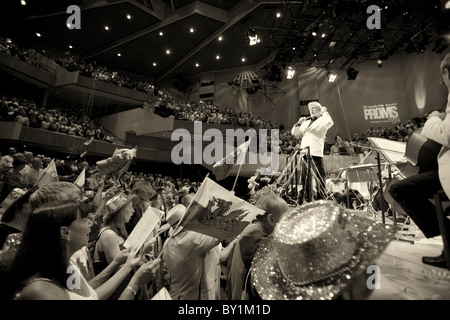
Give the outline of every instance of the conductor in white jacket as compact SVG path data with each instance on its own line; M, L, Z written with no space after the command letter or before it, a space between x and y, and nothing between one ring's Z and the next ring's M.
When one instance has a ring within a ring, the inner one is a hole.
M299 198L300 202L306 201L309 202L315 199L322 199L325 192L324 176L325 176L323 160L324 145L327 131L332 127L334 123L326 108L317 102L309 102L308 107L311 117L301 117L293 127L291 132L297 139L301 139L300 147L306 160L307 154L307 147L309 147L309 153L314 164L312 167L311 173L312 177L316 176L316 190L313 191L313 199L309 199L307 172L306 167L302 165L301 183L303 187Z

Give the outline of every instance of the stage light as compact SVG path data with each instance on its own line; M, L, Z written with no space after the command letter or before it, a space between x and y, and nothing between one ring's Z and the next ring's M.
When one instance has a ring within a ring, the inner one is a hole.
M218 39L218 41L222 41L223 40L223 36L219 36Z
M103 27L106 28L104 29L108 31L109 29L109 27L108 26Z
M247 36L249 40L249 45L251 46L255 45L260 42L256 33L254 29L252 27L247 34Z
M36 33L37 38L38 37L41 37L41 34L40 33Z
M287 79L292 79L294 77L295 73L295 69L291 66L290 65L287 69L286 76Z
M330 82L334 82L336 80L337 76L337 74L336 73L332 73L331 70L328 74L328 81Z
M24 0L19 1L21 2L21 5L27 5L26 1Z
M129 20L131 20L132 16L131 18L131 14L130 16L129 14L125 17Z
M350 67L351 68L347 69L348 80L355 80L359 71L356 71L354 68Z
M281 17L281 13L279 12L277 12L276 17L279 18Z
M383 63L384 62L380 59L378 59L377 64L378 64L378 68L381 68Z

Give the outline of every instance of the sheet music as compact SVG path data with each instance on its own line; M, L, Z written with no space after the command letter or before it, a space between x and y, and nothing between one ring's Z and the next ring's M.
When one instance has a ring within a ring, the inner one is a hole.
M160 220L160 215L159 210L155 209L149 206L142 216L138 223L135 227L132 232L126 240L123 246L127 248L133 246L136 252L138 251L150 235L157 225Z
M382 154L386 161L391 162L398 162L405 161L406 146L406 142L402 142L390 140L382 138L368 137L368 139L375 147L379 149L378 151Z

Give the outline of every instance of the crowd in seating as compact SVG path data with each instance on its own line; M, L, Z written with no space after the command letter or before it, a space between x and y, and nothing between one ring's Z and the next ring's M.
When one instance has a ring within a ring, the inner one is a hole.
M379 127L377 128L371 127L363 133L355 133L349 143L349 138L343 137L339 134L335 135L335 140L330 149L330 154L350 154L352 155L362 153L367 153L368 149L363 147L372 145L368 139L370 137L380 138L407 143L415 131L423 126L426 121L426 116L421 117L416 117L409 120L405 123L401 123L397 124L392 127Z
M110 180L105 182L107 188L119 185L126 191L130 192L134 184L138 181L146 181L156 190L164 190L167 197L167 205L170 207L179 203L181 197L186 194L192 192L196 193L201 182L191 180L186 178L173 177L159 173L149 173L128 171L123 173L117 181ZM5 192L1 192L0 203L3 201L9 191L16 187L31 188L37 180L27 181L26 180L20 181L16 180L10 181L13 185L9 185L4 180L6 172L14 168L11 161L8 162L7 158L13 159L17 159L23 162L25 166L21 172L23 174L30 170L32 160L36 158L40 159L40 168L38 171L45 169L50 163L52 159L42 154L34 155L32 151L17 152L15 148L9 148L14 150L11 153L3 152L0 162L0 181L5 189ZM65 159L56 158L54 159L58 175L60 181L74 182L77 178L84 168L87 181L86 188L90 194L97 190L98 186L92 178L96 178L98 175L95 164L89 163L82 158L74 157L70 157Z
M151 99L143 105L157 114L165 117L171 116L178 120L195 121L201 121L207 123L229 125L244 128L267 129L280 129L280 153L289 154L293 152L298 142L290 132L289 128L285 129L283 124L277 124L245 112L237 112L227 106L221 106L214 102L190 101L178 99L167 93L157 89L154 85L146 81L132 79L106 67L98 65L95 61L86 61L79 57L67 53L65 58L54 60L60 65L69 71L78 71L83 75L135 90L154 94L158 97L153 103ZM415 130L422 125L426 119L417 117L405 123L397 124L391 128L373 127L362 133L355 133L351 139L337 135L334 142L330 141L326 142L330 145L330 154L348 154L353 155L365 152L364 145L369 146L368 137L379 137L391 140L406 142ZM88 119L84 121L74 121L72 128L65 123L58 123L59 117L56 119L51 113L44 116L47 120L42 121L39 127L35 118L31 113L30 126L42 128L87 137L93 136L97 139L113 142L115 138L110 135L104 135L102 127L93 129L93 121ZM31 63L34 49L26 50L20 48L9 40L0 38L0 50ZM27 123L23 115L17 120ZM0 120L7 119L11 120L12 116L4 116ZM270 152L270 137L269 136L268 146Z
M24 126L52 131L80 137L91 138L102 141L114 143L115 139L113 135L106 132L102 126L95 124L93 120L83 114L82 110L70 109L58 107L46 108L40 107L32 100L23 99L14 97L2 96L0 102L0 121L8 121L21 123Z

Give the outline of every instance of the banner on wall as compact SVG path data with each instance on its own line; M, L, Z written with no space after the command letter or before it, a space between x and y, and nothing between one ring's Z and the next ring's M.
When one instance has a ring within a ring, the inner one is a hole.
M363 112L365 121L371 124L393 124L400 123L399 113L397 109L397 103L386 103L388 104L366 105L363 106Z

